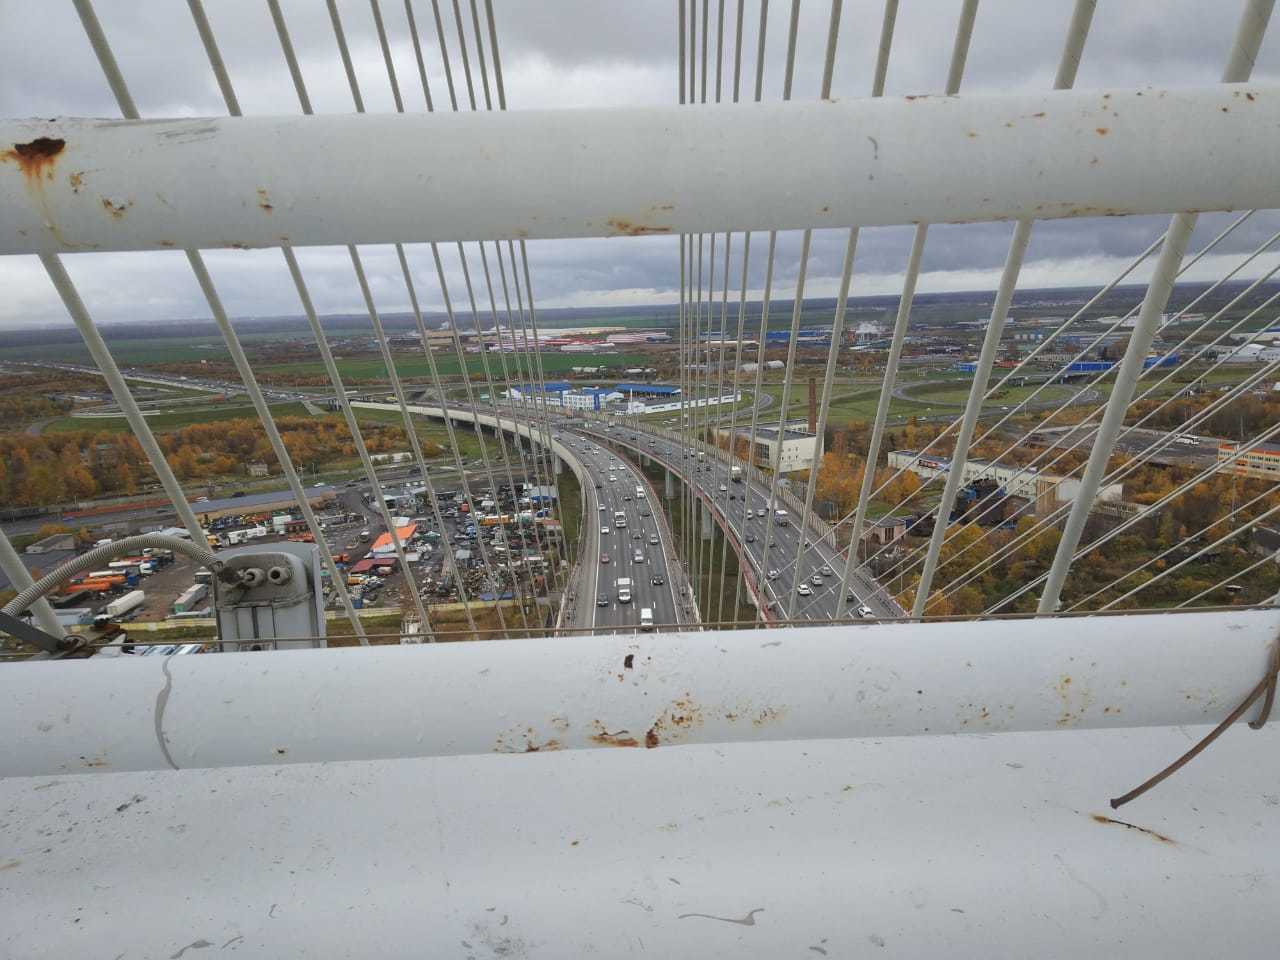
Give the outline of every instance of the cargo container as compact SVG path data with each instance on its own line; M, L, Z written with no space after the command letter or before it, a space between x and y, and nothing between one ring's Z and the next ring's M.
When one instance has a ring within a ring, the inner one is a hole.
M184 591L173 603L173 612L178 613L183 613L191 610L204 601L209 591L208 585L203 583L195 583Z

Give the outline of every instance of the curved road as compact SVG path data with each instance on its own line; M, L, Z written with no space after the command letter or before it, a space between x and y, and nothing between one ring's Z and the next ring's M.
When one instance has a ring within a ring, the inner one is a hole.
M795 560L800 533L796 525L799 518L789 516L785 527L767 515L769 489L752 480L729 482L725 463L706 458L700 463L693 452L666 436L624 426L576 422L572 428L599 441L617 444L657 460L678 476L693 476L692 485L713 511L717 521L730 537L731 546L747 559L757 589L761 589L769 620L785 617L795 570ZM899 608L872 579L855 571L849 582L851 597L837 596L845 558L823 542L815 543L811 530L804 538L809 546L800 556L799 576L808 585L810 596L798 596L795 618L803 620L831 620L858 616L857 609L865 603L875 618L894 619L903 616ZM765 527L772 523L767 562L764 556ZM816 573L822 583L812 582Z

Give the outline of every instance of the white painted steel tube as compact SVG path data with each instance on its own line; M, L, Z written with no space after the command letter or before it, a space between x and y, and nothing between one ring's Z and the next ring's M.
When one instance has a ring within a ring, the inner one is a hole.
M1265 610L935 624L903 624L723 632L709 643L705 633L608 636L327 650L26 663L0 671L0 726L9 732L0 762L0 777L169 768L206 767L608 747L1021 731L1217 723L1262 679L1280 622L1280 610Z
M930 97L629 109L493 113L179 119L170 121L12 120L1 123L0 198L0 254L170 248L625 235L1080 216L1280 206L1280 185L1269 159L1280 152L1280 88L1259 84L1191 88L1068 92L1012 96ZM764 154L755 148L764 136L773 146Z

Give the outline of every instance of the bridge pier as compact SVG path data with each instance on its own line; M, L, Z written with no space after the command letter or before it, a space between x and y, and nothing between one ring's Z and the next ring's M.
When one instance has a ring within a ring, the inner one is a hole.
M553 459L554 465L554 473L557 477L563 473L563 461L559 455L554 455Z
M715 528L715 522L710 508L705 502L701 502L701 536L703 540L711 540L713 536Z
M669 500L674 499L675 495L674 481L673 476L670 470L664 470L664 498Z

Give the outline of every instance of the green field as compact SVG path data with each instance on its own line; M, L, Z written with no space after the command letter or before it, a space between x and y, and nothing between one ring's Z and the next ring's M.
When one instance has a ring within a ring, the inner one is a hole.
M185 337L167 337L128 339L117 339L110 336L110 327L106 327L107 341L113 357L122 366L136 366L207 360L212 361L230 361L223 338L216 334ZM0 359L35 361L46 360L93 365L92 358L81 341L63 343L30 345L0 348ZM249 350L257 342L281 339L280 332L239 332L239 339Z
M600 366L622 368L645 365L647 358L636 354L571 355L554 353L542 355L542 368L547 375L567 373L575 366ZM345 382L385 381L387 377L385 365L379 358L349 358L336 361ZM257 368L258 375L265 377L324 377L326 372L321 361L303 361L291 363L266 365ZM430 377L430 367L425 356L395 357L396 371L402 379L425 379ZM461 372L457 356L441 355L435 358L438 372L443 376L457 376ZM470 374L484 374L480 356L467 357L467 369ZM501 379L501 361L495 356L489 356L490 375L497 379ZM514 376L512 361L508 358L508 371Z
M172 431L194 424L236 419L257 419L257 414L252 406L221 406L176 411L145 417L154 432ZM131 432L126 420L122 417L86 418L64 417L53 421L45 427L45 432L76 432L83 431L120 433ZM273 404L271 410L274 417L309 416L302 404L298 403Z

